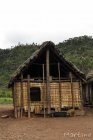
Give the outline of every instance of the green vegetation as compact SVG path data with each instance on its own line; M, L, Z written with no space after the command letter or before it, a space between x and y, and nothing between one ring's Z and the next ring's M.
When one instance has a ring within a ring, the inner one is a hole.
M93 69L93 38L90 36L80 36L82 37L78 37L72 38L63 42L64 43L59 43L57 46L62 54L66 57L65 58L73 63L82 71L86 74L87 73L92 69Z
M0 104L9 104L13 103L13 99L11 98L0 98Z
M8 97L12 98L11 91L7 89L7 85L11 75L16 70L18 66L24 62L28 57L30 57L33 52L40 47L39 45L32 43L34 44L28 44L22 45L24 44L18 44L17 46L13 47L10 48L12 49L0 49L0 97L1 99L5 97L5 100ZM79 69L85 73L86 73L92 69L93 69L93 38L90 36L83 36L79 37L71 38L70 39L63 41L65 42L61 42L55 46L58 48L61 54L63 54L65 58L75 64Z

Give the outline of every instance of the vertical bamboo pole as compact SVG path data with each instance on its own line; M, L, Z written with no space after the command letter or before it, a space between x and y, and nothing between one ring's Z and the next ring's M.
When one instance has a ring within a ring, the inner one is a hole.
M61 83L60 79L61 81L60 76L60 63L58 63L58 69L59 81L59 100L60 112L61 110L62 105L61 92Z
M72 73L70 72L71 85L71 89L72 101L72 107L74 110L74 100L73 87L73 82Z
M90 105L90 82L88 85L88 99Z
M21 74L21 111L20 109L21 113L21 119L23 115L23 74Z
M88 90L89 84L87 82L86 87L86 103L88 101L89 104L88 94Z
M13 106L15 102L14 95L14 86L12 86L12 92L13 102Z
M90 103L92 106L92 99L93 101L92 94L92 84L90 83L89 89L89 93L90 97L89 95L90 99Z
M91 91L91 82L90 85L89 89L90 99L90 105L92 102Z
M17 101L16 96L16 86L15 81L13 87L14 85L13 89L13 93L14 103L14 117L17 118L17 110L16 99Z
M30 75L27 75L27 87L28 99L28 118L32 117L30 115Z
M93 88L93 83L91 83L91 94L92 106L93 108L93 89L92 86Z
M81 105L81 109L83 109L83 103L84 105L83 101L83 97L82 86L82 82L80 80L80 93Z
M45 76L44 71L45 73L44 65L43 63L42 67L43 71L43 100L44 112L44 119L45 117L45 92L44 87L45 89L44 85L45 87L45 79L44 78Z
M49 80L50 73L49 60L49 49L47 49L46 54L46 79L47 81L46 86L47 98L48 112L49 115L51 107L50 100L50 78Z

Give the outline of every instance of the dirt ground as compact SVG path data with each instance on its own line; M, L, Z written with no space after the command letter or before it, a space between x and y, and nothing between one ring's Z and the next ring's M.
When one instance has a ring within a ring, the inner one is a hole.
M45 118L41 117L35 118L31 118L29 119L25 117L26 118L18 119L14 119L13 117L5 118L0 118L0 140L71 140L93 140L93 114L91 110L90 112L89 110L88 115L84 116L72 117L68 117L50 118ZM1 117L4 113L8 114L14 108L10 105L0 105L0 115Z

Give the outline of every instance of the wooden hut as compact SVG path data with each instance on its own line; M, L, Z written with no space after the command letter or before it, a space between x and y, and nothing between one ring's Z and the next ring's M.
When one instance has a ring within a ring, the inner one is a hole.
M85 84L86 93L84 97L85 105L92 106L93 106L93 70L91 70L87 75L86 77L87 81L86 86Z
M43 112L45 116L45 114L49 114L53 111L58 112L62 111L62 109L67 108L80 108L82 105L82 84L85 80L85 75L70 62L67 61L59 52L55 47L54 43L50 41L46 41L48 42L44 42L38 50L34 52L35 53L23 63L15 72L11 78L9 82L8 87L12 89L13 95L14 107L15 117L22 116L24 112L28 112L28 117L30 117L31 113L39 114L39 113Z

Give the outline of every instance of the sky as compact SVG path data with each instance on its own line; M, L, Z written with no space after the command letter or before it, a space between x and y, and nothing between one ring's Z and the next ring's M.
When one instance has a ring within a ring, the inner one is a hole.
M30 44L34 42L40 44L45 41L52 41L56 44L70 38L80 36L86 35L93 36L93 0L0 0L0 48L4 49L7 48L11 48L11 46L15 46L16 45L20 42L22 44L26 44L26 43Z

